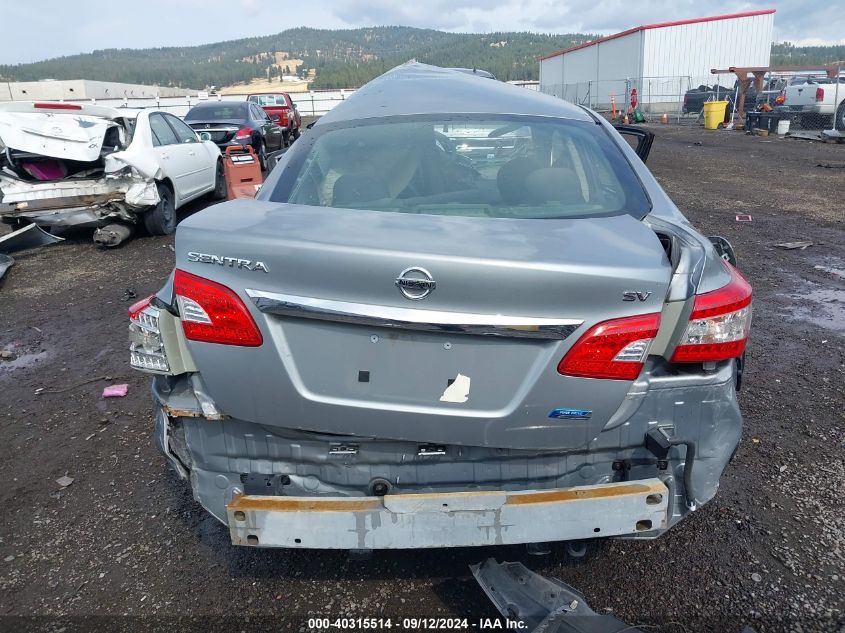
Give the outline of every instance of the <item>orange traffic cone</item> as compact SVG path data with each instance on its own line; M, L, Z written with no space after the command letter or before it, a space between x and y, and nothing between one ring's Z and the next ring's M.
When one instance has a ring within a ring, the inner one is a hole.
M668 114L666 113L664 113L661 118L661 123L664 124L668 124Z
M617 113L615 99L615 95L611 95L611 115L612 119L616 119L617 117Z

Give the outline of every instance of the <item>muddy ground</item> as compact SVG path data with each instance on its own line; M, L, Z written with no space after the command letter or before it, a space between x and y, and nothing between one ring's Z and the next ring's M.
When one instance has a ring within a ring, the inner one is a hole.
M230 546L228 532L193 501L187 486L176 479L152 445L149 379L127 367L127 297L155 292L175 263L171 238L138 238L115 250L97 250L82 233L62 244L22 254L0 284L0 347L18 356L0 366L0 628L15 629L26 622L8 616L166 616L162 619L70 620L72 624L126 625L129 630L156 623L169 627L173 616L210 616L209 627L230 616L229 630L255 630L257 617L276 630L305 630L307 616L451 615L477 619L498 615L469 575L468 565L488 557L523 561L534 571L560 578L582 591L593 609L662 631L739 631L745 623L760 631L840 631L845 624L845 392L845 146L660 125L649 165L683 211L706 234L720 234L732 241L755 292L754 326L740 401L745 418L744 441L724 476L718 497L658 541L609 541L595 544L586 560L569 560L561 547L544 557L529 557L521 547L378 553L369 561L350 561L343 552L247 550ZM105 384L128 382L128 397L103 400L100 395ZM807 250L781 250L776 242L812 240ZM62 490L55 480L66 475L74 480ZM752 222L737 222L736 214L751 214Z

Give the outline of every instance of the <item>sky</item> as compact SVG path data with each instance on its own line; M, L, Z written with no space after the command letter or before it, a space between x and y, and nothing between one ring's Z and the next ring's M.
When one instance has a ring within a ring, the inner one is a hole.
M760 9L776 8L774 39L802 45L845 44L841 0L752 0L748 1L644 0L437 0L311 0L307 2L270 0L143 0L137 3L76 0L43 0L36 2L0 0L0 13L6 26L0 46L0 63L21 63L106 48L138 48L203 44L252 36L272 34L291 27L340 28L387 25L402 25L460 32L527 31L551 33L573 32L607 34L644 24Z

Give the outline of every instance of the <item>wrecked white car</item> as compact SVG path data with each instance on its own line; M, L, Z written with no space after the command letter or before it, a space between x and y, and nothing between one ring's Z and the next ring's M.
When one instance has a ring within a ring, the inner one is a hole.
M152 234L171 234L176 228L176 208L206 193L223 200L227 193L220 150L213 142L201 140L189 126L173 115L159 110L138 110L85 104L20 102L0 105L0 220L15 225L33 223L43 226L70 226L99 228L94 240L112 246L129 236L131 227L140 223Z

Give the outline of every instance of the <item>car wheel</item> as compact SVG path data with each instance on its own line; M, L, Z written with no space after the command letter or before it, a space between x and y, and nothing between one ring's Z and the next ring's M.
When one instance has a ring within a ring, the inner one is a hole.
M837 109L836 114L834 126L835 130L845 131L845 101L843 101Z
M228 189L225 174L224 164L222 160L218 160L216 168L215 185L212 195L212 198L218 200L225 200L228 196Z
M175 231L177 222L174 201L174 196L169 186L158 182L157 187L160 200L158 204L151 210L146 212L143 217L145 227L150 234L155 235L167 235L171 234Z

